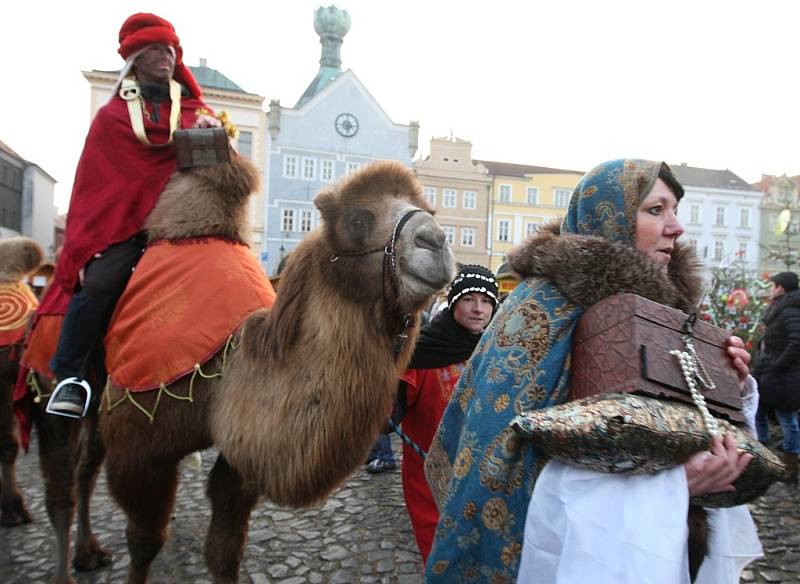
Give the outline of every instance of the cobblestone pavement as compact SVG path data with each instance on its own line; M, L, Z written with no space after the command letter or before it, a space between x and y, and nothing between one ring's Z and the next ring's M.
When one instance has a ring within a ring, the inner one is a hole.
M321 507L300 511L288 511L263 502L253 513L240 581L247 584L366 583L418 584L422 582L420 561L404 506L398 470L373 476L360 469ZM204 492L204 481L213 462L213 453L205 452L203 458L203 473L183 468L169 541L152 565L151 581L155 583L211 583L202 555L204 536L211 513ZM49 576L54 539L45 513L35 442L30 454L21 458L18 464L19 479L34 519L32 524L12 529L0 528L0 582L7 584L29 584L46 582ZM766 554L764 559L752 564L743 573L742 582L762 584L800 582L800 492L777 483L752 506ZM124 582L128 559L124 533L125 519L108 494L102 472L93 501L93 525L99 540L114 556L113 566L91 573L78 573L74 576L79 584ZM399 444L394 442L395 452L399 452Z

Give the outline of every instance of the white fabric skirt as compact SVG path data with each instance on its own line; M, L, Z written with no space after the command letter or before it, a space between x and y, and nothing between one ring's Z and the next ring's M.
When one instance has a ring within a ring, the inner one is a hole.
M527 513L523 549L518 582L526 584L690 584L687 551L687 534L688 490L685 473L682 466L651 475L617 475L579 469L551 460L545 467L537 480ZM764 556L754 523L746 506L710 510L710 550L701 567L696 584L738 584L741 570L752 560Z

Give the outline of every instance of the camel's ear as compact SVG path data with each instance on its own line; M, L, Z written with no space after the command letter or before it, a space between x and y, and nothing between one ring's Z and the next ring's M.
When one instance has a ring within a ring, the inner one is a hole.
M334 200L335 198L334 193L330 190L319 191L314 200L314 204L321 213L323 217L326 221L330 219L330 215L335 204Z

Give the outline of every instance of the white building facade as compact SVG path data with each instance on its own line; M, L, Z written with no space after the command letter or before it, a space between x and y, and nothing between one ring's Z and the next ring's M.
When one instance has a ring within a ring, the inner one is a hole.
M671 167L679 181L684 186L685 194L679 205L678 217L685 230L681 240L694 246L705 267L705 275L709 277L712 268L729 266L738 261L748 269L756 270L759 258L761 192L730 171L699 168L680 164Z

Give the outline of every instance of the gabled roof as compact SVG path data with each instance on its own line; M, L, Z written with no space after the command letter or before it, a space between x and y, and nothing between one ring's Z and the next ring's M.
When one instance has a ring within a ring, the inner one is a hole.
M245 93L247 92L220 72L217 70L206 66L202 58L200 66L189 66L189 68L199 84L203 87L212 88Z
M340 68L325 66L321 66L314 78L292 109L298 109L320 92L342 72Z
M0 151L2 151L20 160L20 161L24 161L24 159L17 153L7 145L4 142L0 141Z
M690 186L747 191L756 191L760 190L752 186L743 179L728 169L720 170L692 167L684 163L677 165L670 165L670 166L679 182L684 186Z
M522 177L532 174L569 174L584 175L583 171L568 170L539 166L480 160L474 159L473 162L485 165L491 175L514 176Z

